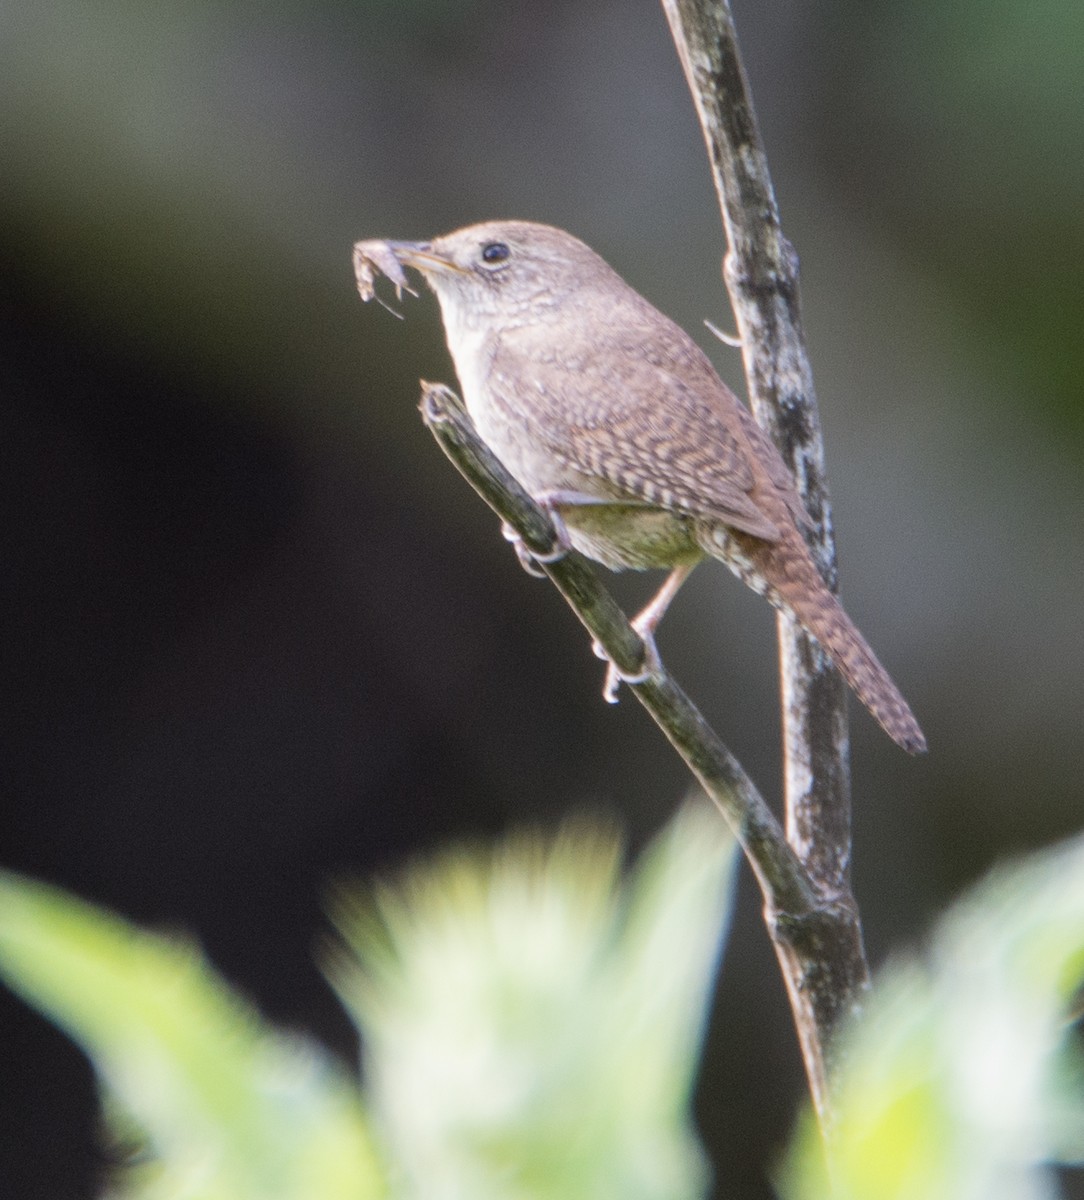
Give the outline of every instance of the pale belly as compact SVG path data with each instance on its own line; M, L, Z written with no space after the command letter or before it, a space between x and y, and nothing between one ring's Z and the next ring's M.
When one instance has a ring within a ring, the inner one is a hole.
M695 536L695 520L683 514L641 506L614 504L560 506L559 511L565 522L573 546L588 557L614 570L668 568L697 561L705 555Z

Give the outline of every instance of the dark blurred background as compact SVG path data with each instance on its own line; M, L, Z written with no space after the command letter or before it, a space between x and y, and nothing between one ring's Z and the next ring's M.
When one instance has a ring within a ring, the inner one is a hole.
M423 237L491 216L541 219L573 230L699 338L740 391L740 358L703 332L702 318L731 325L720 277L721 234L698 128L660 8L652 0L236 3L46 0L0 6L0 444L3 545L0 863L59 883L139 921L194 931L221 970L274 1018L354 1055L349 1028L312 960L329 879L389 870L437 843L593 807L620 816L638 845L685 795L687 776L634 703L601 703L602 668L553 590L521 572L490 516L441 456L416 415L418 377L453 380L432 296L403 301L404 322L356 297L349 252L358 237ZM1084 376L1084 7L1070 0L1025 5L849 0L735 4L786 230L802 255L805 315L826 434L847 606L920 714L932 751L912 762L855 709L856 883L874 958L918 939L938 909L993 862L1081 825ZM747 878L705 1056L697 1113L725 1195L761 1198L803 1089L785 1002ZM5 994L0 999L0 1196L70 1200L95 1194L98 1166L90 1069L62 1037ZM770 797L780 789L772 615L719 566L698 571L662 631L667 660ZM655 580L617 582L632 605Z

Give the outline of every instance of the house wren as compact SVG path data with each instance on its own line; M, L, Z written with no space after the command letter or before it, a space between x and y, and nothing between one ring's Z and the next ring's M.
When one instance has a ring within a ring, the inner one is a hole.
M533 497L551 512L567 543L611 569L669 568L671 573L657 596L634 623L654 657L653 633L669 602L697 562L708 556L724 561L746 584L788 614L819 642L864 704L897 743L912 754L925 749L925 739L907 703L823 580L800 531L811 524L787 468L775 447L687 334L645 300L583 242L556 228L517 220L477 224L425 243L361 241L354 252L362 297L372 298L374 272L383 272L404 287L403 265L418 269L436 294L467 409L481 437Z

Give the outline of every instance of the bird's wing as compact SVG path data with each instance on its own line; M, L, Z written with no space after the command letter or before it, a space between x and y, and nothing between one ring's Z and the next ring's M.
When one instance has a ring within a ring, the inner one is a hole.
M774 443L749 410L739 403L737 407L747 436L772 482L786 504L791 515L800 528L813 529L815 524L806 509L799 494L791 472Z
M502 336L494 352L489 380L498 400L560 461L585 475L599 479L639 501L713 519L767 540L777 540L780 531L750 496L756 478L749 456L752 451L738 401L721 382L704 355L680 329L666 321L670 336L657 336L655 324L611 329L605 353L575 333L559 345L548 333L526 326Z

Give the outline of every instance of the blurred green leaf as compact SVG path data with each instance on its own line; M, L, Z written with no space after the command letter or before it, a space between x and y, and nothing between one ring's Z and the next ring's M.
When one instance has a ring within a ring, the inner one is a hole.
M621 847L615 835L581 823L567 825L555 840L523 836L494 851L454 852L367 897L345 890L337 897L336 922L347 944L332 954L330 974L363 1033L372 1106L392 1156L403 1170L402 1195L432 1198L644 1198L694 1196L703 1192L708 1172L689 1115L690 1094L716 958L728 920L735 847L716 811L689 806L651 846L627 881L619 878Z
M832 1197L839 1200L916 1200L950 1196L955 1200L1036 1200L1057 1195L1048 1164L1079 1158L1084 1142L1084 1076L1068 1016L1084 978L1084 840L1079 840L995 873L949 913L937 931L925 960L900 960L881 974L869 1009L845 1045L837 1094L838 1118L833 1144L831 1186L812 1121L804 1121L785 1173L784 1195L792 1200Z
M9 874L0 874L0 972L10 986L74 1037L89 1054L104 1085L113 1126L122 1140L144 1140L152 1157L120 1174L114 1195L209 1200L295 1200L374 1197L384 1192L356 1091L311 1043L271 1032L215 975L194 944L140 932L122 921L49 887Z

